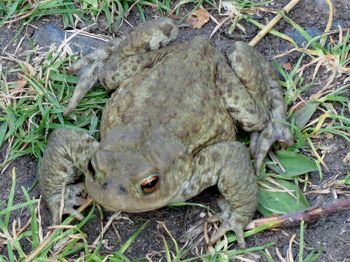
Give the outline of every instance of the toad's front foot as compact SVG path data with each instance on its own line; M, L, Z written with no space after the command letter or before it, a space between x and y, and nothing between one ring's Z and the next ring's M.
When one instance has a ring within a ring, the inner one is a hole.
M79 196L84 190L84 183L77 183L79 184L74 184L66 186L67 187L62 188L62 194L56 194L51 196L47 201L51 214L52 214L53 224L57 225L61 223L61 216L65 214L72 215L76 220L81 220L85 217L73 207L80 206L85 200L83 197Z
M238 242L241 247L245 246L243 231L244 227L251 221L258 203L257 186L256 178L249 154L247 148L242 144L238 142L222 142L208 147L197 155L195 161L195 172L193 178L193 183L190 188L194 188L201 183L196 183L196 178L203 179L208 185L216 183L220 192L225 199L218 203L222 211L216 219L211 218L207 222L221 221L221 225L217 232L213 234L210 240L210 244L217 242L227 232L232 230L236 233ZM208 181L207 171L210 175L209 178L216 178ZM215 162L207 161L212 159L215 155ZM199 190L193 190L196 192Z
M158 20L150 21L139 25L127 36L123 39L115 39L98 48L93 52L73 64L69 71L76 73L79 77L79 82L67 107L63 114L67 115L75 110L81 100L94 85L99 81L106 89L111 90L118 88L120 83L125 79L135 74L140 73L135 69L140 68L144 69L149 63L140 65L137 58L134 59L135 64L132 66L126 66L132 63L132 58L127 64L128 58L154 50L165 46L175 40L178 34L178 27L169 19L160 19ZM111 76L111 81L105 79L105 75L107 79Z
M81 100L87 93L98 81L99 74L100 70L110 57L113 49L110 45L104 45L88 55L73 64L70 69L69 69L71 73L76 73L79 77L79 81L75 89L72 97L68 105L63 114L65 116L69 114L75 110Z
M88 164L99 144L94 138L87 134L71 129L60 128L53 131L50 135L47 147L38 169L39 185L44 199L48 205L53 218L53 224L59 224L62 214L69 214L78 219L84 218L74 207L82 204L84 199L79 196L84 189L83 183L77 183L79 178L84 174L89 172Z
M228 231L233 231L236 235L237 241L240 247L241 248L245 248L244 231L245 226L251 221L251 216L246 216L245 214L241 214L238 210L231 212L230 207L227 202L223 200L224 201L219 201L219 205L222 211L219 215L216 215L209 218L206 220L210 223L221 222L221 224L217 231L212 235L208 244L212 245L219 241Z

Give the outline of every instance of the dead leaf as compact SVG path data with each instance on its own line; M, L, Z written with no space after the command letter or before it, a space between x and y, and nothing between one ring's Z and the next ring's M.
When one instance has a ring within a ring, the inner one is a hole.
M343 163L346 164L350 162L350 152L346 153L348 154L343 158Z
M12 90L11 93L13 95L23 92L25 92L25 89L24 88L27 84L27 80L23 79L20 79L22 80L18 80L16 83L16 85L15 89Z
M22 61L21 62L25 67L29 73L30 76L34 76L36 72L33 66L26 62Z
M188 17L186 21L194 28L198 29L200 28L209 21L210 17L209 13L206 9L202 8L199 8Z
M285 70L290 71L293 69L293 65L290 63L286 63L282 65L282 66Z
M330 139L331 139L335 136L334 135L330 133L326 133L324 134L325 138Z

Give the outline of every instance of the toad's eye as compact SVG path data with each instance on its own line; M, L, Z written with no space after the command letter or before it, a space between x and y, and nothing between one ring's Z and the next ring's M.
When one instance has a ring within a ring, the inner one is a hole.
M151 175L143 180L140 185L143 192L146 193L151 193L155 191L160 185L160 179L158 174L153 174L155 175Z

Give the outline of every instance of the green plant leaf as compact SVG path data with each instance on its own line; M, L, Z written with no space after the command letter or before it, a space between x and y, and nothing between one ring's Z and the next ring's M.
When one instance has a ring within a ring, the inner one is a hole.
M280 185L272 184L270 180L263 179L262 182L262 186L260 186L258 190L259 202L259 206L258 208L259 212L265 216L270 216L274 214L278 214L279 215L298 211L303 210L310 206L297 185L288 181L281 179L275 179L273 180ZM282 190L285 189L285 191Z
M124 253L127 249L138 236L145 228L148 224L149 224L150 220L148 220L140 226L138 230L133 233L129 238L119 249L116 253L124 254Z
M8 128L8 124L7 122L3 122L0 127L0 146L1 146L5 138L6 133Z
M315 112L318 106L318 103L308 103L303 107L296 111L291 115L290 119L294 119L295 125L299 127L300 128L304 128L304 126L308 123L312 116Z
M282 150L276 152L276 156L279 161L285 170L285 172L279 167L281 166L271 164L267 164L269 168L276 172L277 173L286 177L293 177L301 175L309 172L318 171L318 167L316 161L304 155L295 152Z

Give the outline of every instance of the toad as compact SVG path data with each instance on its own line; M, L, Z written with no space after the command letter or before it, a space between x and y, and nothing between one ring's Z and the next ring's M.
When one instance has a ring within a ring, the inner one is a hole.
M53 223L60 223L61 196L65 196L63 213L72 215L81 220L82 216L74 207L81 204L83 199L79 194L85 189L94 200L108 210L118 210L128 212L143 212L161 208L174 202L188 200L210 186L216 185L225 200L220 204L221 212L214 220L220 219L221 225L211 237L210 242L215 243L228 231L232 230L236 233L239 244L244 247L243 229L251 220L257 206L257 174L264 158L270 147L275 141L283 141L291 145L293 139L286 120L286 112L278 80L270 64L253 48L242 42L234 42L225 55L215 49L209 40L201 36L182 43L171 44L177 37L179 29L171 20L161 19L141 24L123 39L116 39L97 49L74 64L71 69L81 78L64 113L66 115L74 111L80 101L90 89L98 83L109 90L115 90L107 102L102 115L100 131L100 142L91 136L75 129L62 128L54 130L49 137L48 144L38 171L41 191L53 217ZM250 151L241 143L236 141L236 126L251 133ZM76 182L82 174L85 184Z

